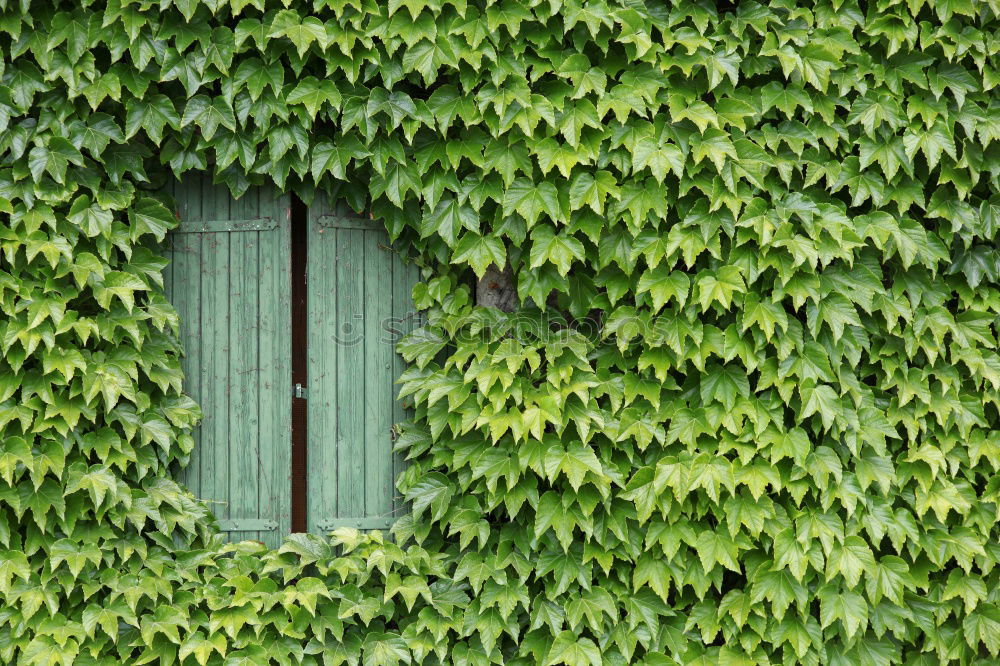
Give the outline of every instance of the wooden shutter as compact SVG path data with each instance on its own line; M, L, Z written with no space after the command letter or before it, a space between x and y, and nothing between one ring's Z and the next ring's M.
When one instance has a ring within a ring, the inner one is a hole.
M166 292L180 315L182 340L187 356L182 360L186 390L201 406L205 417L194 434L196 444L189 467L184 471L183 480L197 496L209 501L229 541L253 539L275 547L290 530L290 289L290 199L271 188L253 188L236 201L225 186L215 186L208 177L193 177L172 186L181 226L168 236L167 249L171 261L165 271Z
M391 247L382 223L335 210L318 197L309 210L307 280L308 302L308 411L307 520L309 532L321 532L345 525L365 529L387 529L403 509L394 489L394 478L402 470L402 461L392 453L394 424L404 420L404 409L395 398L399 388L395 383L403 369L402 359L393 351L396 340L417 325L410 292L419 275L415 266L404 263Z

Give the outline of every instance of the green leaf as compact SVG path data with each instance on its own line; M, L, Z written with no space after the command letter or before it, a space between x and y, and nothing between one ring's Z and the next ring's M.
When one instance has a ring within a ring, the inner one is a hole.
M52 137L46 145L37 145L30 150L28 161L31 174L36 183L40 183L43 175L47 174L58 183L63 184L69 164L83 165L84 158L77 148L65 138Z
M467 238L471 235L478 235L479 219L472 207L466 204L461 203L459 199L449 197L440 201L432 213L425 215L421 223L421 236L426 237L436 234L443 238L448 245L454 247L457 254L460 248L456 244L459 233L464 229L468 229L473 234L467 233L463 236Z
M24 553L10 550L0 551L0 591L6 595L10 593L12 580L16 577L26 581L30 580L31 574L31 568Z
M737 573L742 572L738 563L738 548L729 535L724 532L702 531L698 537L695 547L704 572L710 572L717 563Z
M737 398L741 396L747 398L751 396L748 375L734 364L708 366L702 378L700 388L702 401L706 403L714 400L722 403L727 411L732 411L735 407Z
M450 482L444 475L435 472L427 475L410 489L406 494L408 501L412 502L414 516L419 516L423 510L429 509L432 520L441 520L448 508L453 492Z
M90 197L84 194L75 199L68 215L68 221L80 227L84 234L91 237L110 234L113 216L110 210L106 210L96 205L92 205Z
M362 145L354 135L350 135L336 142L322 141L313 146L312 153L311 173L314 179L320 178L324 173L329 172L336 178L342 180L346 180L347 168L353 160L359 160L370 155L369 151Z
M531 238L532 242L530 252L530 267L536 268L547 262L555 265L560 275L565 276L568 272L574 260L582 260L586 252L581 242L566 232L556 234L555 229L548 225L536 226L532 233Z
M103 113L96 113L89 118L86 124L80 123L73 127L72 143L79 149L84 147L95 157L100 156L110 143L122 143L125 139L120 127L111 117Z
M591 639L579 637L569 631L562 631L558 635L552 643L544 662L545 666L564 664L568 666L599 666L603 663L601 651Z
M798 107L802 107L807 112L813 112L813 104L807 92L798 86L792 85L787 87L776 81L772 81L760 89L762 111L766 112L772 108L776 108L788 117L794 116Z
M581 172L574 177L570 185L569 194L569 201L571 210L577 210L585 205L589 206L599 215L603 213L605 202L608 196L617 200L620 196L620 189L612 174L604 169L595 173Z
M964 620L962 627L967 641L970 645L977 646L981 641L995 659L1000 653L1000 608L993 604L985 604L974 612L967 615Z
M159 200L148 197L144 197L138 200L128 212L130 227L129 231L131 238L135 239L150 232L158 241L162 241L167 231L177 225L176 217Z
M284 37L289 39L295 47L299 57L302 58L313 43L319 44L321 50L327 48L328 38L323 23L315 17L311 16L301 18L297 12L293 10L286 9L280 11L274 16L267 34L267 38L275 38Z
M526 178L518 178L505 191L503 202L504 215L510 215L516 212L525 218L529 228L535 225L542 213L547 214L552 221L565 221L560 203L558 191L552 183L545 181L536 185Z
M211 140L220 125L232 131L236 130L236 120L233 110L223 97L218 97L211 99L204 95L198 95L188 100L180 125L181 128L194 124L206 140Z
M0 477L9 485L14 485L15 474L20 466L31 467L33 462L31 445L23 437L13 436L5 439L0 447Z
M156 94L140 99L129 99L126 103L127 112L124 137L129 139L137 134L140 129L144 130L155 144L159 144L162 140L165 128L180 129L181 119L170 99L164 94Z
M341 100L341 95L335 84L327 79L320 81L314 77L308 76L299 81L298 85L288 94L285 100L288 104L301 104L305 106L310 116L315 117L322 107L328 104L334 109L340 108Z
M827 560L826 577L828 581L839 575L850 589L856 587L864 574L871 575L875 567L875 561L871 549L864 540L856 536L851 536L846 538L842 544L835 544Z
M648 167L653 176L658 182L663 183L668 172L672 171L678 179L683 177L685 154L674 144L657 141L651 137L646 137L637 142L632 154L633 166L637 171Z
M452 263L466 263L470 265L478 278L482 278L490 265L501 267L506 265L506 253L503 243L497 238L490 236L482 236L474 232L466 232L457 244L452 259Z

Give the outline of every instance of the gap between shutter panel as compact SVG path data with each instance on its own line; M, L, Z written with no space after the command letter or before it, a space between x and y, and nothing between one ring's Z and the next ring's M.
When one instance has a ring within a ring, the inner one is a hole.
M291 208L291 270L292 274L291 295L291 331L292 385L294 390L291 396L292 408L291 456L292 460L290 486L292 503L292 532L307 532L307 416L308 356L307 319L308 297L307 287L308 215L306 205L297 197L293 197Z

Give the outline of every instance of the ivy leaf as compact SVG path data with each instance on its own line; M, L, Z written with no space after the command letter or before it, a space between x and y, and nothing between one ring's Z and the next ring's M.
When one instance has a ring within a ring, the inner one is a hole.
M894 130L903 124L903 116L898 101L888 95L879 95L874 97L859 97L852 106L847 120L848 124L861 124L868 136L874 136L875 129L886 123Z
M131 614L126 606L120 601L104 605L100 605L93 603L88 604L82 614L82 626L87 635L93 637L98 627L113 641L117 642L119 634L119 620L122 616L129 617Z
M298 85L288 94L285 100L288 104L301 104L305 106L310 116L314 118L322 107L327 104L335 109L339 108L341 101L341 95L335 84L329 80L318 81L315 77L309 76L299 81Z
M232 109L223 97L218 97L211 99L204 95L197 95L189 99L180 123L181 128L194 124L206 140L211 140L220 125L232 131L236 130L236 120Z
M554 138L548 137L534 145L533 150L538 159L539 166L545 175L555 166L565 178L569 178L574 166L578 164L589 162L588 157L567 144L558 142Z
M6 438L0 446L0 476L9 486L14 484L15 473L21 465L30 468L33 464L31 447L24 438L15 436Z
M84 165L83 156L76 147L66 139L61 137L54 137L45 145L37 145L30 151L28 160L31 173L36 183L40 183L43 175L47 173L51 177L58 183L63 184L69 164Z
M585 128L601 128L596 107L590 100L583 99L567 106L558 118L556 125L567 142L575 148L579 146L581 135Z
M398 206L402 205L403 199L409 191L417 191L421 183L411 166L405 165L396 162L392 162L385 167L384 173L374 176L371 186L373 195L378 196L385 194L391 202Z
M595 173L581 172L574 177L570 185L569 200L571 209L576 210L586 205L590 206L598 215L603 214L605 201L609 195L614 199L620 198L620 189L611 173L601 169Z
M453 492L450 482L445 476L439 473L432 473L427 475L419 482L413 485L407 495L407 500L412 502L414 515L418 516L426 509L430 509L430 515L433 520L441 520L448 508Z
M506 253L503 243L497 238L490 236L485 237L475 232L466 232L457 244L452 259L453 263L466 263L470 265L478 278L482 278L490 265L502 267L506 264Z
M847 637L851 638L860 631L867 629L868 621L869 606L865 599L860 594L850 591L835 593L831 586L826 586L819 591L821 624L824 628L839 620L843 625Z
M807 92L800 87L793 85L785 87L775 80L760 89L762 111L766 112L775 107L788 117L793 117L798 107L802 107L806 112L813 112L813 104Z
M61 644L51 637L44 635L35 635L26 646L23 654L24 664L56 664L69 663L75 659L76 653L72 645L65 643Z
M817 413L821 418L824 429L830 429L842 412L839 399L832 387L825 385L821 385L814 387L807 387L800 390L803 396L803 405L799 417L803 419Z
M270 87L271 91L276 95L282 92L284 88L284 82L285 70L279 62L263 62L260 58L252 57L241 60L235 74L235 80L241 84L245 84L251 102L256 102L261 96L266 88ZM246 19L240 22L241 26Z
M448 198L440 201L432 213L423 217L421 235L425 237L435 234L440 235L449 246L455 246L458 235L463 228L477 233L479 220L471 206L460 202L457 198ZM456 247L456 253L460 249ZM465 234L466 238L470 234Z
M46 48L50 51L64 44L66 48L66 55L71 62L77 62L94 43L98 33L96 26L85 13L80 12L71 14L67 12L59 12L51 20Z
M539 225L533 230L531 238L532 242L530 252L530 267L536 268L547 262L555 265L560 275L565 276L568 272L574 260L583 260L585 253L583 245L576 238L565 232L557 234L554 228L548 225Z
M735 148L726 133L719 130L709 128L701 135L692 135L691 140L691 156L696 164L706 157L711 160L717 171L722 171L727 158L735 160L739 158Z
M31 575L31 569L24 553L11 550L0 551L0 589L5 595L10 593L12 580L16 577L29 582Z
M750 390L749 381L746 373L741 371L734 365L716 365L707 368L702 380L700 389L703 402L707 403L714 400L722 403L727 411L732 411L736 404L737 397L750 398Z
M316 144L312 150L311 175L315 178L320 178L324 173L329 172L337 179L345 180L348 166L354 160L359 160L369 156L370 152L366 149L354 135L350 135L337 142L323 141Z
M717 563L737 573L741 571L737 562L738 554L738 547L725 532L704 531L698 537L695 547L704 571L708 572L712 570Z
M658 142L651 137L646 137L637 142L632 153L633 166L637 171L648 167L653 176L658 182L663 183L668 172L672 171L678 179L682 179L685 161L685 157L680 148L671 143Z
M831 580L835 575L841 576L848 587L853 588L857 586L863 574L872 572L875 566L875 561L871 549L864 540L856 536L851 536L846 538L842 544L835 544L827 560L826 573L827 580Z
M169 209L159 200L149 197L145 197L137 201L133 207L129 209L128 216L130 224L130 236L134 239L151 232L158 241L162 241L167 231L177 225L176 219Z
M162 140L164 129L168 127L175 130L180 129L181 119L170 99L162 94L155 94L143 99L129 99L126 103L127 111L124 136L128 139L136 135L139 130L143 129L155 144L159 144Z
M689 291L690 281L686 274L678 271L671 271L666 265L662 264L645 272L640 278L636 288L636 294L642 294L648 292L652 298L653 311L660 311L670 298L676 299L681 307L685 305Z
M993 604L984 604L975 611L967 615L963 622L963 629L967 642L973 645L978 645L980 641L984 644L991 655L996 657L1000 652L1000 608Z
M294 10L285 9L278 12L272 20L267 34L267 38L275 38L284 37L289 39L295 47L299 57L302 58L313 43L317 43L324 50L329 42L324 25L318 18L311 16L303 18Z
M124 134L116 122L108 114L98 113L92 115L86 124L82 123L75 125L72 137L72 142L77 149L86 148L93 156L100 156L111 142L120 143L124 142Z
M92 203L88 195L83 194L77 197L70 209L68 216L70 222L80 227L84 234L91 237L110 234L113 216L110 210L105 210Z
M595 643L588 638L581 638L569 631L563 631L558 634L552 643L544 662L545 666L564 664L568 666L599 666L603 663L601 652Z
M534 226L542 213L547 214L552 221L564 220L558 192L552 183L545 181L536 185L527 179L521 178L514 181L505 191L503 202L504 215L510 215L517 212L525 219L529 227Z
M742 275L738 267L734 266L722 266L713 274L709 273L698 278L697 285L699 296L699 301L702 311L707 311L713 302L718 301L726 309L731 308L733 296L737 293L743 293L746 289Z
M953 160L957 159L956 149L953 136L947 130L943 122L939 120L930 129L916 128L911 127L903 134L903 143L907 157L912 161L918 150L924 154L929 168L934 169L940 161L942 154L948 154Z

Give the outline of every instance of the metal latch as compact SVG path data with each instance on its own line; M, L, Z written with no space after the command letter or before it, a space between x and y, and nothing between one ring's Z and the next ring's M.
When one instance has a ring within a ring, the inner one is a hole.
M301 383L295 383L294 390L293 394L295 398L307 399L307 389Z

